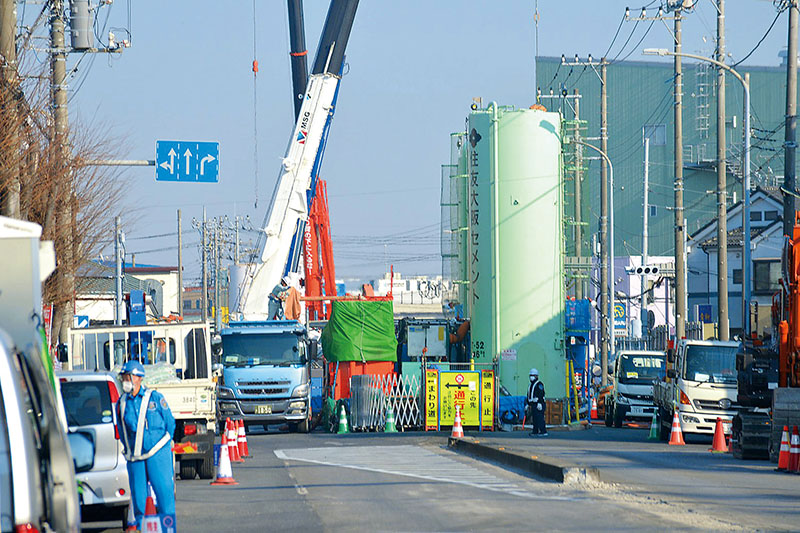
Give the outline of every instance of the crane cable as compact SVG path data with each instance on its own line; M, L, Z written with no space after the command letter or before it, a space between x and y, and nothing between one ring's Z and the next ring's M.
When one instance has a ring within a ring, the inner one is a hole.
M253 60L252 64L253 78L253 122L254 144L254 208L258 209L258 154L257 99L257 75L258 71L257 50L257 39L256 0L253 0Z

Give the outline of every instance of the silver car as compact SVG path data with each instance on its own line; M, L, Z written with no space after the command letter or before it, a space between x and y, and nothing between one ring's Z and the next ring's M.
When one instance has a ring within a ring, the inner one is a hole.
M61 394L70 432L79 431L93 433L95 446L94 464L90 470L75 475L83 487L81 510L83 522L114 519L121 520L124 528L127 517L127 508L130 503L130 493L126 462L122 452L123 448L116 426L117 404L120 395L118 383L110 372L65 371L56 374L60 382Z

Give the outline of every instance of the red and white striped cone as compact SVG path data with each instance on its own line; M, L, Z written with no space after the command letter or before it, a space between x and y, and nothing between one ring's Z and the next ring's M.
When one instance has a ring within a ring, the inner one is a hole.
M599 419L598 418L598 411L596 398L592 398L592 401L590 415L590 419L595 420Z
M229 420L227 427L227 437L229 449L229 456L232 463L238 463L245 461L240 457L238 449L238 437L237 432L235 428L235 424L233 420Z
M220 450L219 465L217 468L216 476L215 480L210 483L212 485L238 485L232 474L232 468L229 455L229 449L226 432L223 432Z
M248 458L250 457L248 448L246 440L245 430L245 426L243 420L237 420L237 435L238 451L241 458Z
M789 464L790 454L789 435L788 426L784 424L783 428L779 453L778 466L775 471L787 472Z
M456 438L464 438L464 433L461 420L460 412L460 408L457 404L455 407L455 412L454 423L452 428L451 437Z
M670 436L669 445L685 445L683 437L679 419L678 410L675 408L674 412L672 428Z
M128 507L125 533L134 533L138 531L133 507L133 503L131 502Z
M146 500L146 507L145 514L142 520L141 527L141 532L152 533L162 533L161 522L160 518L157 513L152 489L150 486L149 491L150 493Z
M793 426L793 428L790 443L790 455L788 468L788 472L793 473L797 473L800 466L800 435L798 435L798 426Z

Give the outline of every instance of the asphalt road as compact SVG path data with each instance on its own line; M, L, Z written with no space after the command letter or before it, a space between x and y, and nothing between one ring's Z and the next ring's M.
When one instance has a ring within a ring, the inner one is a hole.
M629 531L792 530L797 522L795 486L800 482L800 477L774 474L769 463L743 462L706 452L708 441L677 448L646 441L646 430L596 428L586 431L554 433L547 439L532 439L523 434L495 433L471 433L481 439L600 467L602 484L563 485L534 479L446 449L446 434L355 434L340 436L317 432L307 435L280 433L252 434L247 438L253 457L232 468L239 485L218 487L201 480L177 482L177 514L179 531L214 532L222 530L246 531L437 531L474 530L535 531Z

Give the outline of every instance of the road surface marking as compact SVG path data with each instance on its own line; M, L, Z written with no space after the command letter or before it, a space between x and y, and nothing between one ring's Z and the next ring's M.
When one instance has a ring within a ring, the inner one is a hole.
M274 450L275 455L280 459L287 461L297 461L410 477L431 481L464 485L480 489L510 494L515 496L534 499L572 501L576 498L553 496L543 496L529 492L514 484L468 465L418 446L408 445L398 446L355 446Z

